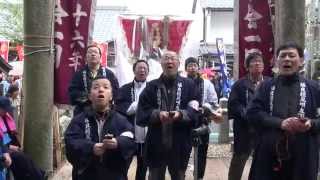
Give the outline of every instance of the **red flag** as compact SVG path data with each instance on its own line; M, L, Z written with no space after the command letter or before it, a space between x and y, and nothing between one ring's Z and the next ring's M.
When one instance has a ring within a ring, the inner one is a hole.
M141 23L140 19L136 18L134 19L130 18L120 17L120 22L123 30L125 34L127 45L131 52L133 56L138 57L139 57L140 53L141 44Z
M92 12L91 11L95 5L95 1L89 0L79 0L75 1L67 0L57 0L55 8L55 45L56 49L55 66L55 72L54 95L55 103L62 104L69 104L67 89L68 87L74 72L75 72L85 65L84 59L88 40L92 38L90 32L92 32L91 25L93 22L93 17L91 17Z
M24 46L22 45L18 45L17 44L16 49L18 55L18 59L19 61L23 61L24 59Z
M258 52L262 54L264 58L264 62L265 66L264 73L266 75L271 75L271 71L272 61L274 49L274 41L270 12L271 10L267 0L258 1L244 0L240 0L239 3L239 62L239 77L245 76L246 72L244 65L244 61L246 56L250 53L254 52Z
M9 47L9 41L7 40L0 40L0 56L8 63Z
M190 20L174 20L170 19L169 28L169 34L168 49L176 52L179 53L181 48L184 41L184 39L187 33L188 28L191 22Z
M106 43L101 43L100 42L99 47L101 51L101 64L103 67L107 67L107 58L108 48L108 44Z

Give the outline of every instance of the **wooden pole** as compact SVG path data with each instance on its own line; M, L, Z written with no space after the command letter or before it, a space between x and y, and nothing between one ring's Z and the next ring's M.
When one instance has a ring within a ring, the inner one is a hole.
M276 49L280 45L286 42L291 41L298 43L300 46L304 47L305 35L305 27L304 23L305 19L305 0L277 0L275 8L276 8L275 16L276 20L276 34L275 41Z
M24 0L24 45L25 49L24 78L25 97L24 106L25 131L24 138L24 150L35 162L41 168L48 172L52 172L52 121L53 99L53 90L54 54L52 50L53 48L53 30L54 18L53 14L55 0Z

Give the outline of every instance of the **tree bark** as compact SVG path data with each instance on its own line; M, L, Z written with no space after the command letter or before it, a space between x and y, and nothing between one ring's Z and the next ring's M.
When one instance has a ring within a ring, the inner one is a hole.
M25 132L24 141L24 150L35 162L39 167L48 172L52 172L52 148L52 121L53 99L53 90L54 54L52 50L53 46L53 26L54 20L53 16L54 4L54 0L24 0L24 40L25 46L24 81L24 89L25 93L24 110Z
M275 42L276 48L285 43L289 41L291 41L295 42L301 46L304 47L305 32L305 27L304 23L305 19L305 0L276 0L276 7L275 5L276 10L275 14L276 22L276 33Z

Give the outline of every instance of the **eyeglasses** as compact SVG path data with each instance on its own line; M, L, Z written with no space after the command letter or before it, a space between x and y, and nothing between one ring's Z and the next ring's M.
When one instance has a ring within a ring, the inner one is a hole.
M173 61L177 61L178 59L178 57L174 56L167 56L167 55L163 57L163 60L167 61L172 60Z

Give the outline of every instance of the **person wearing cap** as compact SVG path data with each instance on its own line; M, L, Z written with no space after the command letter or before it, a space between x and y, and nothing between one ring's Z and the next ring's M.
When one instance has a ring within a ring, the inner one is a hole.
M198 61L195 57L190 57L185 60L185 69L187 73L187 77L195 82L196 85L199 90L200 94L200 107L204 106L209 107L213 109L217 109L219 107L218 102L217 93L216 95L215 89L213 85L209 80L201 78L201 76L199 72L199 66ZM206 132L206 133L200 136L201 143L198 146L198 171L197 175L199 180L203 179L205 173L206 163L207 153L209 141L209 131ZM200 121L199 127L205 125L203 126L208 126L209 124L208 117L201 116ZM222 116L218 116L220 117L216 117L213 119L217 122L222 119Z
M253 128L249 124L245 116L248 105L260 83L267 78L263 76L264 63L262 55L258 53L249 54L245 60L245 67L247 71L247 75L235 82L231 90L230 96L228 100L228 118L233 120L234 143L233 154L229 168L229 172L228 177L229 180L241 180L241 178L245 164L251 153L254 147L254 142L255 134Z
M9 167L15 179L16 180L23 180L27 179L38 180L44 180L44 172L36 166L32 160L22 152L22 151L16 128L15 122L13 118L10 114L13 110L10 100L4 96L0 96L0 133L2 137L4 144L8 147L8 151L12 160L11 166Z
M133 127L129 122L126 117L115 111L112 106L112 99L113 99L111 82L105 76L97 76L92 82L89 95L88 97L91 103L90 107L72 119L65 132L66 156L68 160L73 166L72 173L73 180L127 180L128 164L132 157L135 150Z
M160 62L163 72L159 78L149 82L139 97L138 110L136 114L137 121L137 125L144 127L148 127L145 143L145 157L146 163L149 169L149 180L165 180L166 167L168 169L172 180L183 180L185 177L185 173L192 148L191 143L191 131L197 123L199 114L199 102L198 91L193 81L190 79L182 77L178 74L178 68L180 64L179 58L176 52L166 50L161 58Z
M107 68L101 66L101 51L97 44L92 44L87 47L86 58L86 64L84 68L78 71L74 74L69 86L68 91L69 96L71 104L75 106L74 112L74 116L82 112L85 108L90 106L90 101L89 103L88 96L89 92L92 81L97 75L107 77L105 78L109 79L113 88L113 94L116 95L119 85L118 81L113 72Z
M136 152L137 162L136 174L135 179L138 180L144 180L146 176L147 168L143 159L143 154L145 137L147 132L147 127L141 127L136 124L136 116L137 108L139 100L139 96L146 86L148 73L149 73L149 65L147 61L143 60L137 60L133 65L134 79L133 81L122 86L119 90L119 92L115 102L115 106L117 111L123 114L128 117L129 121L134 125L135 129L135 139L137 150Z

